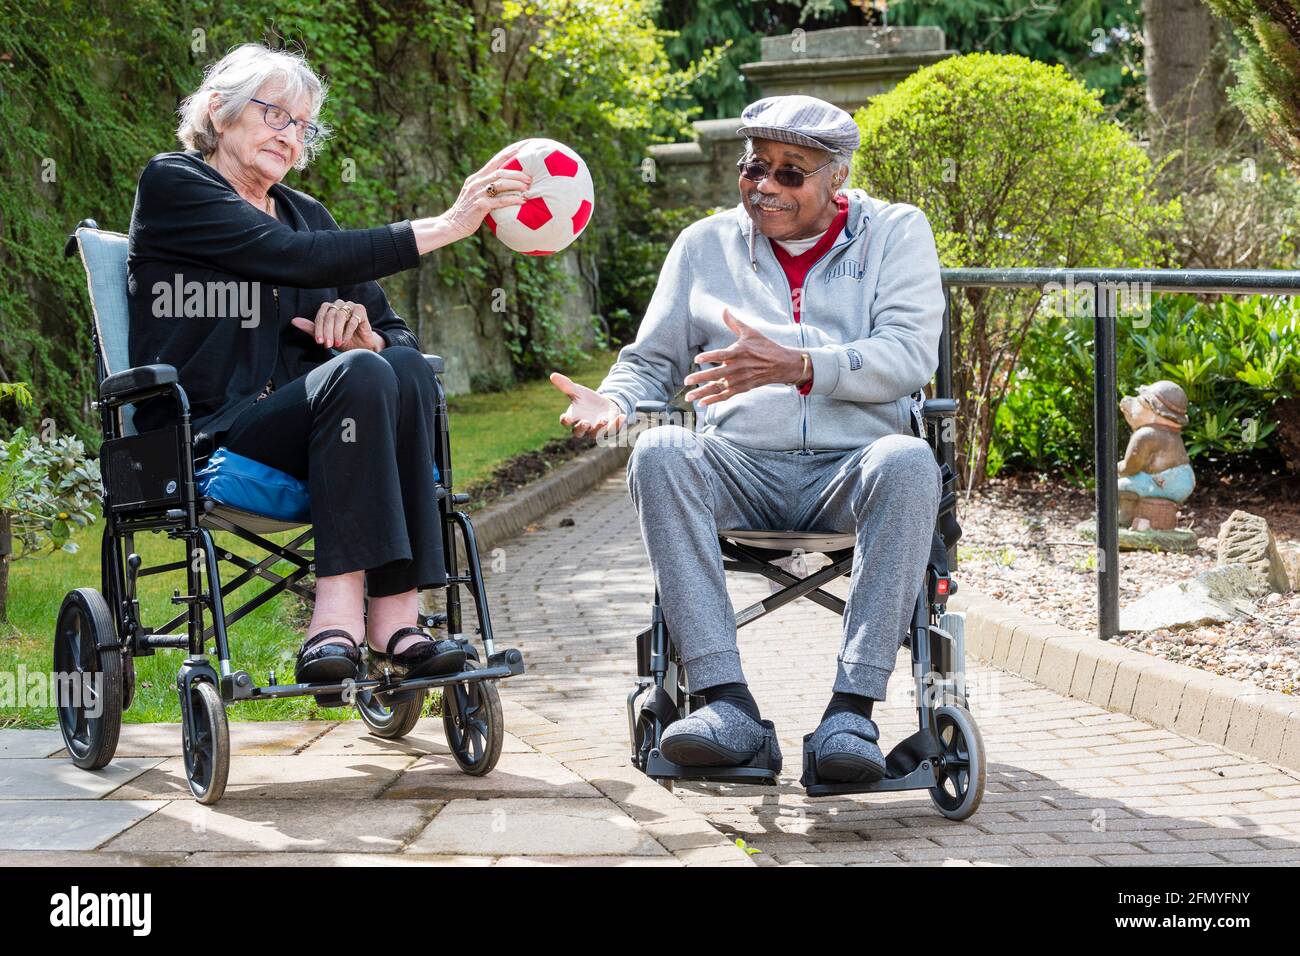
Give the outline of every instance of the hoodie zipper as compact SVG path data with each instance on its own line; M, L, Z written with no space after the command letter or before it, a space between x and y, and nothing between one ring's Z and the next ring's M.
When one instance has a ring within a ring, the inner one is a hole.
M800 320L795 322L793 308L793 290L784 269L778 259L776 265L787 286L787 302L791 321L799 327L799 337L801 349L806 345L803 320L807 318L806 298L802 290L807 288L812 277L814 270L834 252L836 247L832 246L815 262L810 266L804 277L800 300ZM810 414L808 395L799 394L801 406L801 450L799 454L807 456L812 454L807 442ZM772 253L775 259L774 249Z

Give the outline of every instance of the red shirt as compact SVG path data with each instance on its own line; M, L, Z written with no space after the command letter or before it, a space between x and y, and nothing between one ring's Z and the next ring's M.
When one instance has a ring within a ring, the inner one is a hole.
M838 212L824 235L812 248L799 255L793 255L773 241L772 246L778 262L785 273L791 290L794 321L798 323L801 319L801 299L803 282L809 270L832 246L845 225L848 215L848 197L842 193L835 197ZM812 385L812 377L799 390L800 394L808 395Z

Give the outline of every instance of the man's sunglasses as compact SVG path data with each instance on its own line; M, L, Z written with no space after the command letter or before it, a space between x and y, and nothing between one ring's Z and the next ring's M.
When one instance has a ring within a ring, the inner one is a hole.
M743 158L736 163L737 168L741 170L742 177L753 182L757 183L770 176L780 185L789 188L798 188L803 186L805 179L832 165L833 160L814 170L806 173L801 170L793 168L780 168L772 171L768 165L760 162L747 161Z

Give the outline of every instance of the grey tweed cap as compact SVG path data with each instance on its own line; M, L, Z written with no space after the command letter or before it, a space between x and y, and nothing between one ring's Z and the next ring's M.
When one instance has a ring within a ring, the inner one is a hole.
M762 98L746 107L741 116L742 124L737 130L738 134L751 138L766 139L830 151L854 151L860 146L860 132L851 115L839 107L815 97L804 95L786 95Z

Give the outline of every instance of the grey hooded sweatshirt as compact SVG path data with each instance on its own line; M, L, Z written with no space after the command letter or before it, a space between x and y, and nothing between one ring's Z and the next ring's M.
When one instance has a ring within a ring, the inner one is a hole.
M911 395L930 381L936 369L944 306L939 263L932 232L923 212L909 204L881 202L859 189L848 189L848 221L833 246L810 268L803 285L800 323L794 323L790 287L769 240L757 231L742 204L692 223L680 233L669 251L635 341L624 347L598 390L630 413L639 400L670 400L702 351L730 346L737 338L722 320L723 308L774 341L809 353L814 376L810 394L802 397L793 385L768 384L707 407L696 406L698 429L744 446L769 450L806 451L860 448L887 434L912 434L908 415L920 415Z

